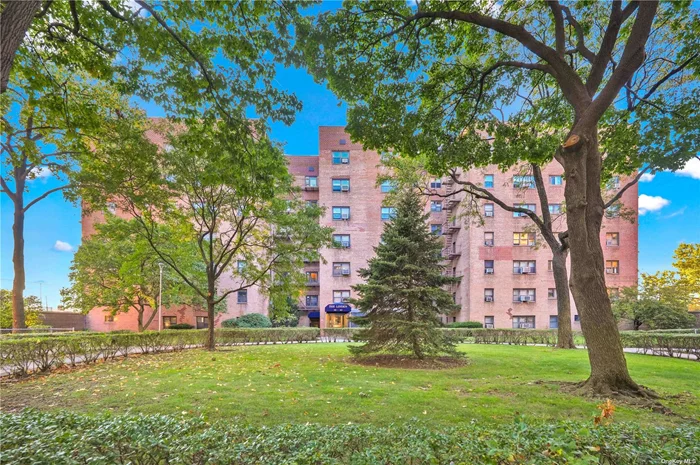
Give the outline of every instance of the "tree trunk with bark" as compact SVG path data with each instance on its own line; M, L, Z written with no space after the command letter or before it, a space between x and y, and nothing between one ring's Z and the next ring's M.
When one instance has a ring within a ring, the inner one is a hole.
M600 233L604 211L604 205L600 188L601 158L598 150L597 127L567 150L564 154L566 178L565 195L567 207L567 220L571 259L571 272L570 287L576 303L584 336L586 340L591 370L590 377L582 385L583 389L596 395L625 395L638 396L647 394L630 378L616 322L613 315L605 281L603 252L600 242Z
M24 250L24 229L25 215L23 201L24 181L19 181L17 187L14 202L13 241L14 241L13 258L13 268L14 274L12 296L13 322L13 330L18 330L26 328L23 293L25 288L26 278L25 273Z
M557 299L558 331L558 336L557 347L565 349L575 348L571 322L571 310L568 277L568 272L566 268L566 260L568 253L568 249L553 249L553 258L552 263Z
M215 340L214 327L215 305L212 298L207 299L207 307L208 319L209 321L207 338L206 349L210 351L215 351Z
M7 89L11 70L15 55L23 40L36 14L39 10L41 6L41 1L37 0L22 0L8 1L6 0L1 2L0 7L0 93L4 93Z

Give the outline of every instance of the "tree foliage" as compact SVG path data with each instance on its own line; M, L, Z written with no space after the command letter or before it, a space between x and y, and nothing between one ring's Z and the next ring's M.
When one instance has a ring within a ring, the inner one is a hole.
M695 322L695 317L687 311L686 307L680 306L674 301L669 302L662 299L655 299L637 291L635 287L623 288L620 298L613 302L613 312L618 320L624 318L632 321L635 331L644 325L650 329L673 329L692 328Z
M148 243L139 233L138 226L134 220L124 220L106 212L106 222L96 226L97 232L84 240L75 254L69 275L71 286L61 291L64 304L86 313L97 307L105 307L104 311L113 314L132 311L138 314L138 331L148 328L158 312L160 285L160 260ZM205 303L204 299L194 293L191 287L187 286L178 275L166 269L162 281L162 304L165 309L176 304L202 308ZM180 243L159 244L168 248L170 254L177 255L182 268L199 283L206 283L206 275L198 257L194 244Z
M427 223L429 215L423 213L423 203L415 190L405 189L395 200L396 216L385 227L379 244L375 249L376 256L370 259L366 268L359 270L359 274L366 282L353 287L359 297L350 301L366 316L358 318L361 328L356 339L365 341L364 345L351 347L351 351L357 355L381 352L400 354L409 353L420 359L441 354L456 355L455 345L441 329L440 315L450 313L458 308L451 296L443 287L456 281L456 278L446 276L441 262L442 246L440 239L430 233Z
M43 323L40 313L43 309L43 305L38 297L33 295L24 296L24 302L26 326L29 327L40 325ZM13 328L12 298L11 291L4 289L0 289L0 328Z

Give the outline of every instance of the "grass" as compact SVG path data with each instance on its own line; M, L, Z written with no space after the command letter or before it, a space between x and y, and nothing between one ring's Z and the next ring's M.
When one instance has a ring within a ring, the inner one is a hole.
M28 407L49 410L62 409L91 414L105 411L203 415L207 418L260 425L308 422L328 424L357 423L388 424L418 417L423 422L446 425L475 420L499 423L511 421L517 413L536 419L568 419L591 420L600 401L573 396L560 390L559 381L582 381L588 374L587 354L584 350L565 351L542 347L475 345L460 346L470 359L469 366L446 370L408 370L367 367L349 363L346 344L287 345L239 347L221 350L213 354L200 350L135 357L2 385L2 411L15 411ZM628 354L628 365L635 381L655 390L664 397L661 402L679 415L665 415L632 405L619 405L615 415L616 421L631 421L651 425L679 425L700 418L700 363L674 359Z

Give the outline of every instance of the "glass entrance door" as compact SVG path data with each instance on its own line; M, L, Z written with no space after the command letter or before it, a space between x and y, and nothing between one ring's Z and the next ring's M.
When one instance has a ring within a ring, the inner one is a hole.
M340 328L347 327L347 314L337 313L326 313L326 328Z

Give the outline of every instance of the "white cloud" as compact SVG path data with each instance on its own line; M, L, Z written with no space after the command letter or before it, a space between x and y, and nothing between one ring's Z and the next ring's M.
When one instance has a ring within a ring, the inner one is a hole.
M655 175L656 174L647 173L645 173L640 177L639 182L650 182L654 179Z
M52 176L53 176L53 174L49 168L44 166L39 166L41 167L34 168L34 170L32 170L32 174L34 175L34 179L46 180L48 178Z
M63 252L71 252L74 250L72 246L68 243L60 240L57 240L52 248L56 251Z
M676 171L676 174L683 176L688 176L694 179L700 180L700 159L694 157L688 161L684 167L680 170Z
M658 211L664 207L670 204L669 200L659 196L650 196L643 194L639 196L638 208L640 216L649 212L653 212Z

